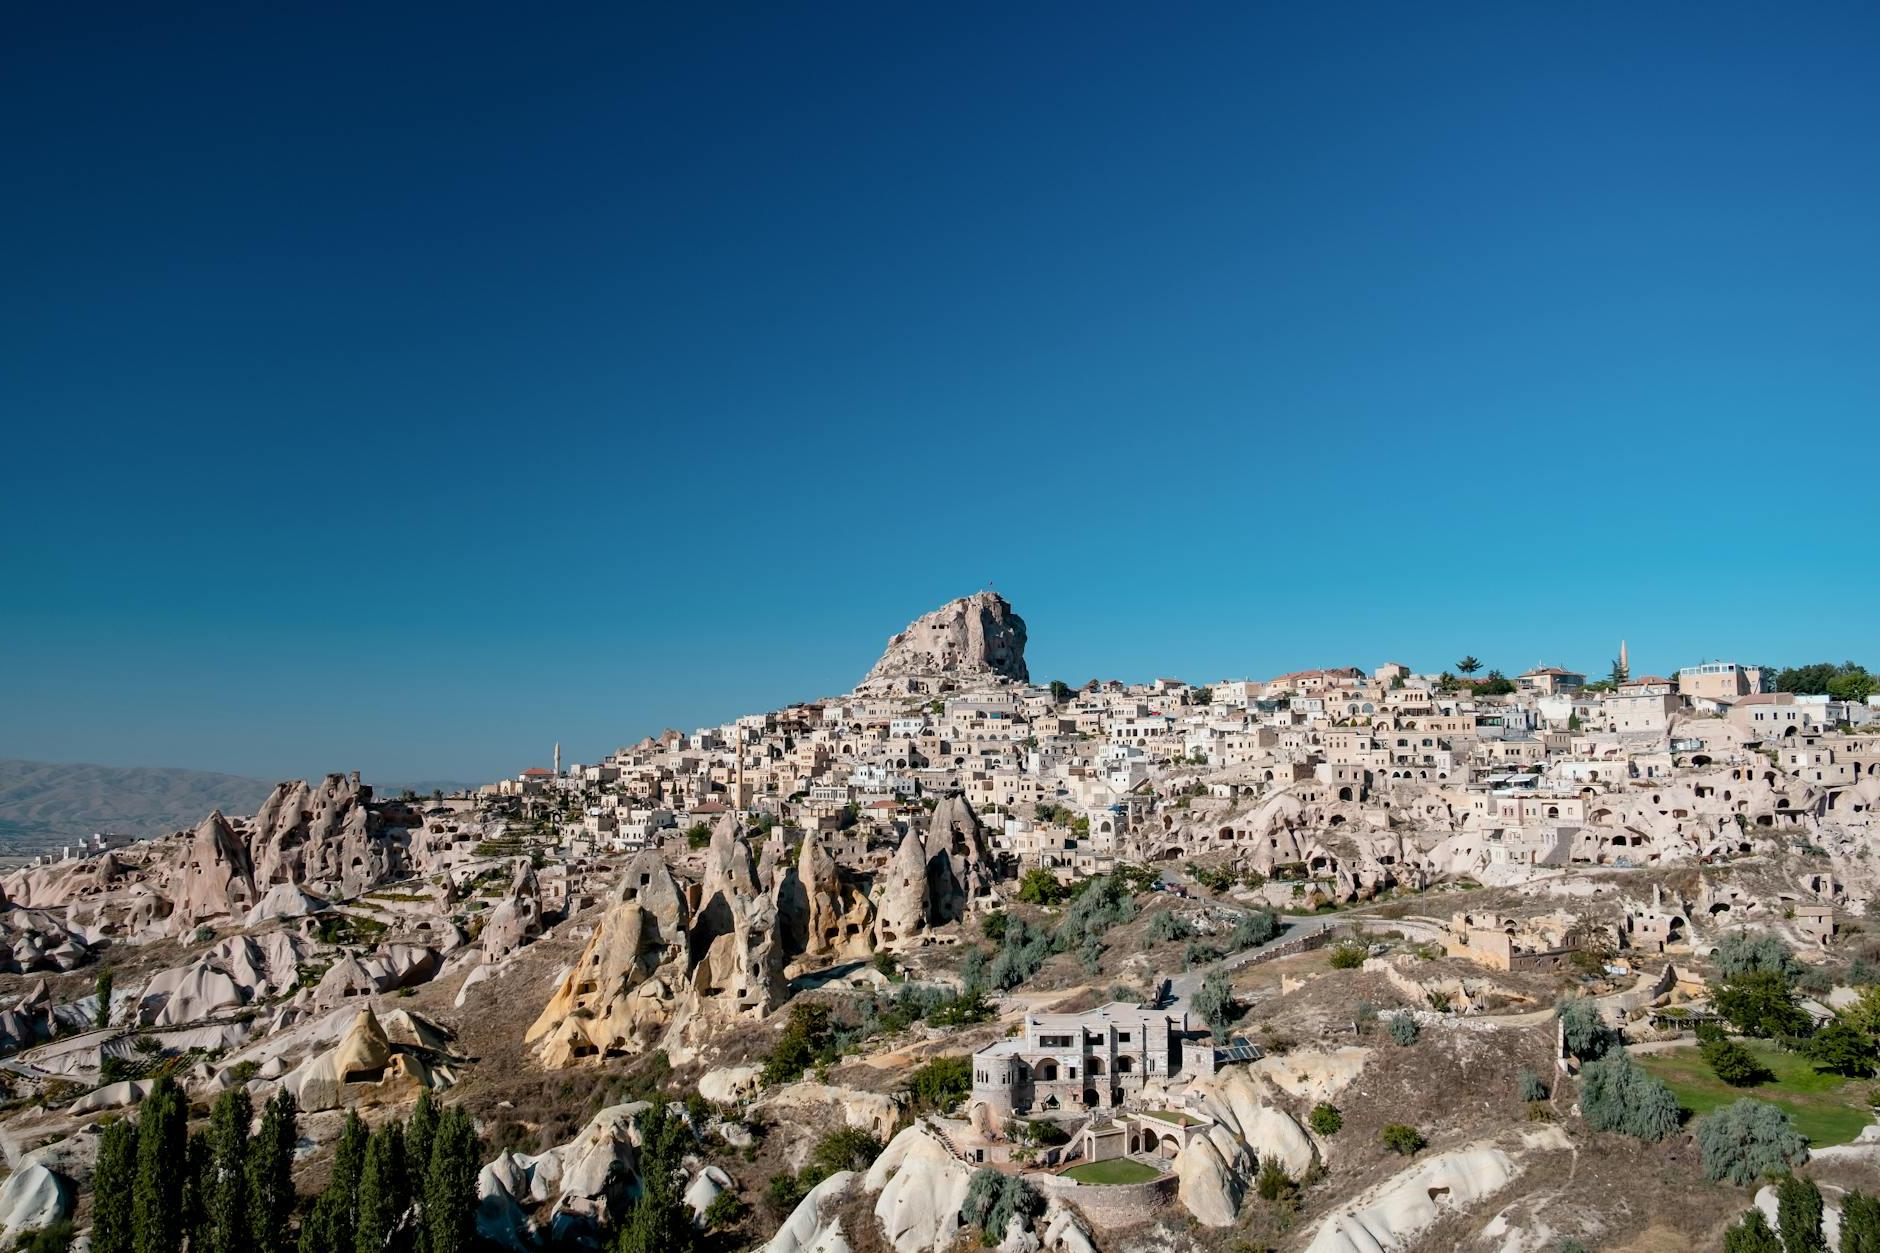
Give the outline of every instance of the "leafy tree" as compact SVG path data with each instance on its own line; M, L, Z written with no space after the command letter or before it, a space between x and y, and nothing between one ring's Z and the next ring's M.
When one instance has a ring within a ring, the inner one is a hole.
M1738 931L1729 933L1718 945L1712 958L1721 974L1726 979L1753 971L1770 973L1793 979L1801 973L1801 966L1787 945L1778 937L1765 933Z
M172 1078L160 1075L140 1106L137 1141L137 1170L133 1188L132 1253L175 1253L182 1248L185 1233L183 1206L184 1177L187 1168L186 1109L183 1095Z
M1224 1035L1239 1014L1240 1008L1225 977L1217 970L1205 976L1191 1004L1217 1036Z
M1863 669L1838 674L1826 683L1826 694L1836 700L1865 703L1875 692L1878 685L1874 676Z
M1795 1131L1787 1112L1775 1105L1744 1097L1703 1117L1697 1124L1696 1136L1706 1177L1714 1181L1726 1180L1741 1186L1808 1160L1806 1141Z
M840 1171L862 1171L867 1169L884 1148L880 1139L864 1129L845 1127L825 1134L816 1143L809 1159L809 1167L819 1172L818 1182Z
M1622 1048L1584 1065L1581 1076L1580 1103L1583 1118L1596 1130L1619 1132L1646 1141L1660 1141L1675 1133L1682 1117L1675 1096L1664 1083L1640 1069Z
M286 1247L289 1220L296 1201L292 1177L292 1161L298 1135L297 1106L292 1094L284 1087L266 1104L259 1132L252 1143L246 1162L249 1246L259 1253L278 1253Z
M1865 700L1875 689L1875 681L1863 666L1850 660L1837 665L1825 662L1783 669L1775 674L1775 689L1780 692L1815 695L1824 695L1843 700Z
M1498 670L1490 670L1484 679L1473 683L1473 691L1478 695L1508 695L1515 691L1515 684L1509 680Z
M1754 1053L1737 1041L1727 1038L1717 1038L1700 1043L1700 1054L1719 1079L1734 1087L1752 1086L1770 1077L1770 1073Z
M1823 1199L1818 1187L1812 1180L1789 1173L1783 1176L1777 1187L1778 1211L1777 1226L1787 1253L1825 1253L1826 1246L1822 1235L1823 1213Z
M1230 951L1238 951L1266 943L1280 934L1281 926L1277 915L1270 910L1260 909L1246 912L1240 915L1228 937L1227 943Z
M1874 1038L1850 1024L1837 1019L1819 1031L1807 1041L1806 1052L1818 1068L1851 1077L1872 1076L1880 1060L1880 1050Z
M970 1178L965 1200L960 1211L961 1219L981 1230L981 1244L991 1248L1006 1237L1011 1220L1029 1221L1041 1215L1045 1208L1044 1198L1034 1187L1021 1178L987 1168L980 1168Z
M1424 1136L1415 1128L1404 1124L1392 1123L1381 1128L1380 1137L1384 1146L1403 1156L1412 1156L1426 1146L1427 1142Z
M252 1104L245 1090L235 1087L220 1094L212 1113L208 1142L210 1156L208 1177L203 1181L205 1197L203 1220L206 1238L202 1247L208 1253L246 1253L250 1250L248 1180L246 1161L253 1115Z
M935 1058L914 1071L908 1078L908 1093L910 1102L915 1109L929 1109L941 1112L949 1111L971 1092L971 1059L965 1056Z
M1797 1036L1806 1034L1812 1025L1808 1014L1800 1007L1790 982L1785 976L1765 970L1749 970L1731 977L1714 993L1713 1004L1716 1011L1746 1035L1761 1037Z
M424 1182L423 1203L425 1253L456 1253L472 1245L476 1204L476 1180L480 1167L477 1137L469 1114L459 1105L453 1105L439 1117ZM689 1220L679 1225L688 1234L692 1231ZM664 1106L654 1106L665 1117Z
M1565 1046L1571 1055L1587 1062L1599 1059L1619 1044L1618 1034L1603 1021L1595 1004L1589 998L1575 997L1562 1002L1556 1013L1562 1025Z
M1839 1253L1880 1253L1880 1198L1868 1196L1857 1189L1843 1195L1841 1207Z
M1049 689L1053 703L1062 704L1072 698L1073 690L1068 684L1061 680L1053 680L1049 683Z
M1186 940L1192 936L1193 928L1186 918L1171 910L1163 910L1152 915L1146 930L1147 938L1152 942L1161 942Z
M1017 895L1018 899L1023 902L1043 906L1058 905L1070 896L1070 890L1048 871L1042 868L1034 868L1027 871L1021 880Z
M409 1188L403 1131L400 1122L391 1121L370 1136L360 1177L355 1239L356 1253L383 1253L389 1246L409 1205Z
M1342 1127L1342 1113L1333 1105L1327 1102L1319 1102L1310 1112L1308 1122L1313 1132L1321 1136L1335 1135Z
M1466 655L1455 663L1456 669L1465 675L1471 676L1481 669L1482 664L1474 655Z
M1739 1222L1726 1229L1724 1241L1724 1253L1783 1253L1781 1241L1769 1226L1765 1217L1759 1209L1752 1208L1744 1213Z
M90 1247L93 1253L132 1253L133 1211L132 1194L137 1171L137 1133L135 1125L129 1119L117 1119L106 1126L101 1137L93 1184L93 1223Z

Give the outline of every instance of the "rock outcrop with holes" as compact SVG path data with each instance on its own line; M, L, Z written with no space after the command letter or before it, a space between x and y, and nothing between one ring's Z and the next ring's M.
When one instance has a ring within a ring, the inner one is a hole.
M258 898L247 846L220 811L214 811L200 823L191 836L178 872L172 895L175 925L179 931L191 928L203 921L245 914Z
M836 862L813 832L804 838L794 880L800 887L804 910L802 953L814 957L854 958L867 956L873 946L874 908L865 889Z
M958 920L991 891L994 860L983 827L969 802L963 797L947 797L938 802L928 824L924 842L927 881L926 920L931 927Z
M750 847L726 819L712 835L696 910L665 861L655 852L643 852L630 860L585 948L527 1034L548 1066L561 1066L585 1059L642 1053L660 1045L684 1050L693 1035L708 1033L711 1021L738 1016L761 1018L782 1001L784 953L774 900L760 890Z
M907 680L949 677L1029 681L1024 654L1027 638L1025 623L1001 596L986 590L953 601L915 620L889 640L885 651L864 679L861 689L889 690L908 687Z
M329 889L345 896L355 895L384 880L402 866L402 848L391 829L373 809L371 788L360 783L357 775L329 774L316 786L303 781L278 784L248 823L248 844L255 883L265 888L282 882Z
M542 930L543 912L538 878L530 859L519 859L508 893L491 912L480 936L481 947L487 959L504 957L539 936Z

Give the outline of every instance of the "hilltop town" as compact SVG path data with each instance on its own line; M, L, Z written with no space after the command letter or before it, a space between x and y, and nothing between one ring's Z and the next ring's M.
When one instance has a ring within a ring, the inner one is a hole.
M1695 657L1669 675L1632 675L1623 643L1607 675L1542 665L1508 676L1466 655L1436 674L1393 663L1200 682L1034 681L1024 619L987 591L944 605L898 632L851 692L626 745L592 763L549 762L458 794L379 796L354 773L278 784L253 814L220 813L161 840L81 845L6 876L0 982L4 1239L83 1230L102 1253L158 1185L124 1182L122 1125L154 1126L166 1099L212 1155L291 1107L291 1190L238 1247L587 1248L921 1253L983 1243L1014 1251L1708 1249L1815 1197L1829 1234L1880 1223L1880 1135L1869 1081L1880 1061L1880 936L1867 934L1880 784L1880 714L1873 678L1854 664L1774 669ZM461 1121L461 1162L438 1147L365 1185L360 1161L392 1161L441 1108ZM179 1241L216 1248L213 1191Z

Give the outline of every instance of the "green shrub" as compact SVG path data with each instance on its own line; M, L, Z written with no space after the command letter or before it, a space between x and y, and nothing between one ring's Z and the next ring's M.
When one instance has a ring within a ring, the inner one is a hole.
M1562 1002L1556 1012L1561 1024L1566 1049L1573 1056L1587 1062L1597 1060L1615 1047L1619 1042L1618 1033L1605 1024L1593 1002L1583 997L1575 997Z
M816 1142L809 1159L809 1168L818 1172L817 1181L844 1170L863 1171L871 1165L884 1147L878 1138L864 1129L845 1127L825 1134Z
M1522 1069L1517 1078L1517 1095L1522 1102L1532 1102L1548 1100L1549 1090L1539 1076L1530 1069Z
M1295 1209L1298 1205L1299 1185L1276 1159L1267 1156L1256 1177L1256 1191L1262 1199L1282 1209Z
M1670 1088L1638 1067L1622 1048L1586 1064L1581 1075L1580 1104L1583 1117L1594 1130L1613 1131L1651 1142L1663 1140L1677 1131L1682 1113Z
M970 1177L968 1189L960 1211L961 1219L980 1230L982 1246L996 1246L1006 1236L1009 1223L1013 1220L1029 1221L1043 1214L1045 1207L1044 1197L1032 1186L1021 1178L987 1168L980 1168Z
M1240 1007L1234 999L1230 985L1218 970L1205 977L1192 1002L1194 1009L1207 1023L1216 1036L1223 1036L1240 1011Z
M1695 1127L1705 1176L1712 1181L1727 1181L1742 1186L1808 1160L1806 1142L1795 1130L1787 1112L1775 1105L1744 1097L1703 1117Z
M1170 910L1158 911L1152 916L1146 930L1147 938L1152 942L1163 942L1185 940L1193 935L1193 927L1186 918Z
M1320 1102L1314 1106L1309 1115L1308 1122L1313 1132L1321 1136L1330 1136L1336 1134L1342 1127L1342 1113L1333 1105L1327 1102Z
M1391 1016L1388 1027L1388 1032L1393 1041L1400 1046L1408 1047L1415 1044L1420 1036L1420 1025L1414 1017L1406 1012Z
M1380 1138L1385 1147L1403 1156L1412 1156L1426 1146L1427 1141L1418 1130L1405 1124L1393 1123L1385 1126L1381 1129Z
M1707 1041L1700 1045L1700 1055L1720 1080L1732 1086L1751 1086L1770 1077L1770 1073L1753 1053L1739 1042L1726 1038Z
M1364 945L1349 941L1342 941L1329 949L1329 959L1331 967L1338 970L1353 969L1362 966L1368 955L1368 951Z
M947 1112L971 1092L971 1058L964 1056L935 1058L912 1073L908 1081L908 1096L914 1109Z
M1719 944L1712 958L1720 974L1726 979L1747 973L1758 972L1780 976L1785 982L1793 980L1801 971L1800 965L1787 945L1777 937L1766 933L1731 932Z

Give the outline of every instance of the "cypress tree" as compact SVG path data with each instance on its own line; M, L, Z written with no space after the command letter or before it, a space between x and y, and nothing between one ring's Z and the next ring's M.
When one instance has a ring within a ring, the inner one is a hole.
M1760 1210L1753 1208L1744 1213L1739 1222L1725 1230L1723 1253L1782 1253L1781 1241L1770 1227Z
M1846 1193L1842 1201L1840 1231L1839 1253L1880 1253L1880 1198L1871 1197L1857 1190Z
M389 1248L409 1203L403 1130L399 1122L391 1121L370 1137L359 1182L355 1240L356 1253L382 1253Z
M1789 1174L1778 1182L1778 1230L1787 1253L1823 1253L1826 1247L1822 1232L1824 1204L1819 1188L1811 1179Z
M476 1134L470 1118L461 1106L452 1106L439 1119L431 1150L424 1186L424 1253L458 1253L470 1247L473 1236L477 1175L480 1167Z
M249 1246L259 1253L284 1253L289 1221L296 1201L292 1178L292 1162L298 1134L296 1101L284 1087L268 1104L246 1162Z
M439 1119L438 1110L429 1088L421 1090L405 1136L406 1157L414 1191L421 1191L428 1172L431 1150Z
M253 1116L252 1104L245 1090L233 1087L219 1097L212 1113L208 1142L210 1157L205 1182L204 1240L199 1247L203 1253L247 1253L250 1247L247 1157Z
M640 1149L637 1154L642 1192L625 1219L613 1253L691 1253L699 1246L690 1211L683 1201L683 1162L693 1137L686 1120L671 1113L664 1104L656 1103L638 1118Z
M132 1195L137 1167L137 1131L129 1119L119 1119L106 1127L101 1139L93 1186L93 1223L90 1246L93 1253L132 1253Z
M182 1195L182 1226L188 1247L192 1250L202 1250L206 1244L207 1197L210 1187L212 1153L208 1136L199 1132L188 1135Z
M137 1170L133 1188L132 1253L180 1253L185 1233L183 1207L184 1176L187 1169L186 1108L182 1094L169 1075L159 1077L141 1104L137 1138Z

